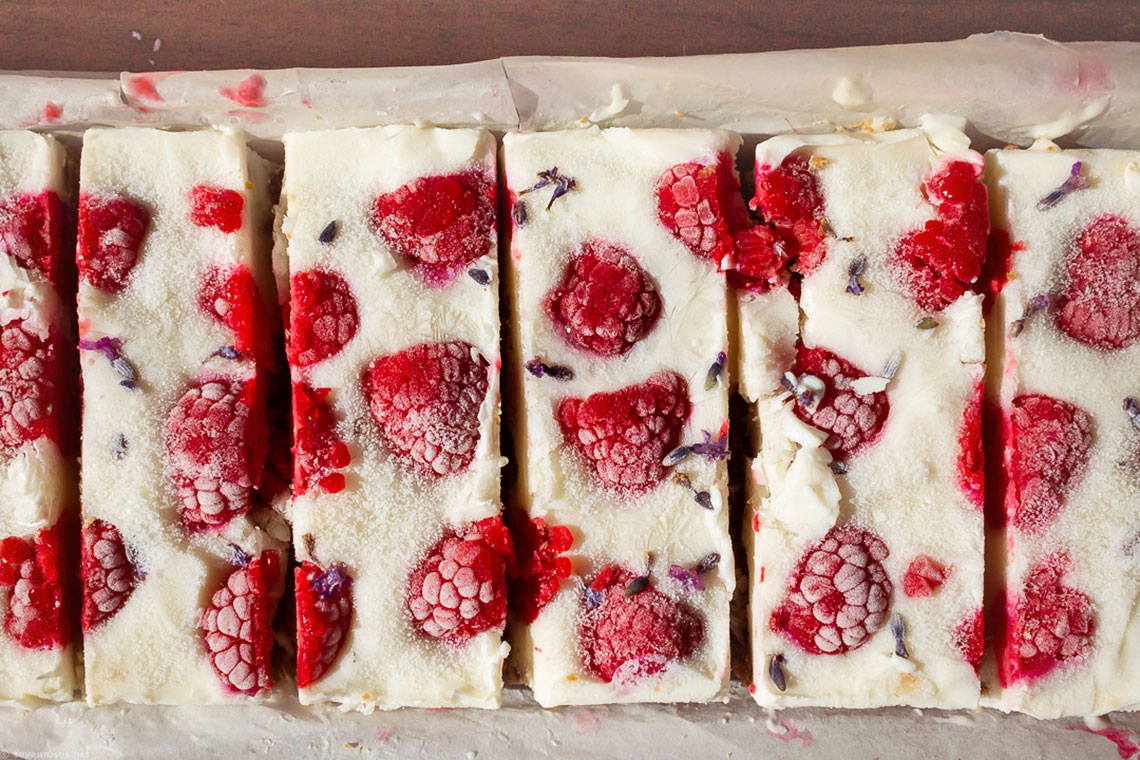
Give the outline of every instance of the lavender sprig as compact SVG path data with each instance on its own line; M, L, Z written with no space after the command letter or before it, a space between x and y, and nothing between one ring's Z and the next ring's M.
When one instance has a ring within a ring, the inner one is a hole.
M691 455L696 455L704 457L709 461L718 461L728 457L727 433L722 434L716 441L712 440L711 434L707 431L701 430L704 441L688 445L680 445L668 453L661 463L665 466L673 466L684 460Z
M576 188L576 180L572 177L561 174L556 166L550 169L538 172L539 180L529 188L520 191L519 197L512 207L512 217L517 225L521 226L526 223L528 216L525 203L520 196L553 185L553 190L545 208L549 211L555 201Z
M131 363L123 357L120 350L123 342L120 338L104 337L94 341L79 339L79 349L98 352L108 360L113 370L124 379L120 381L120 385L131 390L135 390L139 388L138 382L139 378L137 371Z
M1078 161L1072 165L1069 177L1057 188L1051 191L1038 202L1038 207L1043 210L1051 208L1055 206L1068 195L1078 190L1087 189L1090 185L1088 178L1081 176L1082 163Z

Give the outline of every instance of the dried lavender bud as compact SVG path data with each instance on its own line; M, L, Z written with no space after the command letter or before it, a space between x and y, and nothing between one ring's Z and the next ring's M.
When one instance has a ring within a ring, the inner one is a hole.
M110 445L110 451L114 460L119 460L123 459L127 452L128 446L128 441L124 434L120 432L115 435Z
M231 564L236 566L245 567L249 565L251 560L249 554L236 544L231 543L229 544L231 551Z
M1030 299L1027 305L1025 315L1030 316L1042 311L1048 311L1051 306L1051 297L1047 294L1040 294Z
M78 344L80 349L97 351L107 359L112 362L119 357L119 349L122 344L121 339L108 337L104 337L94 341L80 339Z
M704 556L699 562L696 569L700 573L704 573L714 568L719 564L721 557L719 553L713 552Z
M900 614L896 613L892 615L890 622L890 629L895 639L895 654L902 658L908 658L909 654L905 642L906 626Z
M774 686L781 692L786 691L786 676L783 667L786 662L785 658L783 654L775 654L770 660L768 670L768 676Z
M147 574L142 568L141 561L138 555L137 547L132 543L128 541L124 541L123 547L127 561L131 564L135 571L136 576L141 580L146 580Z
M1018 319L1011 323L1010 328L1010 337L1016 337L1021 334L1024 328L1024 319Z
M794 373L787 371L781 377L781 386L789 392L794 393L797 385L798 381Z
M702 430L704 441L690 446L691 453L697 455L705 457L708 461L718 461L724 459L728 456L727 439L727 433L723 434L718 440L712 441L710 432Z
M901 351L896 350L887 361L883 368L880 376L886 379L892 379L897 372L902 360L903 356Z
M650 580L648 575L644 575L635 577L629 581L625 588L624 593L626 597L631 597L646 590L650 584Z
M331 221L323 228L318 237L319 242L325 244L331 243L337 236L339 229L339 221L336 220Z
M132 381L137 381L138 377L136 370L129 362L120 356L111 361L112 368L121 376Z
M725 367L727 359L725 352L719 352L715 360L710 367L706 377L705 390L710 390L715 387Z
M520 195L553 185L553 191L546 207L548 211L552 206L554 201L576 188L576 179L560 174L556 166L548 170L538 172L539 181L526 190L520 191ZM522 225L526 220L526 213L523 209L521 222L516 215L515 222ZM515 215L514 207L511 214ZM515 207L520 204L516 201Z
M573 190L576 185L576 181L572 178L560 178L561 181L557 182L552 193L549 201L545 209L549 211L555 200Z
M1055 206L1068 195L1075 191L1088 188L1090 184L1088 179L1080 175L1082 163L1078 161L1072 165L1069 177L1057 188L1051 191L1038 202L1038 207L1043 210L1051 208Z
M238 360L241 356L240 352L236 350L233 346L222 346L211 355L216 356L229 360Z
M839 461L832 461L829 465L829 469L835 474L839 475L847 473L849 468L846 463Z
M545 373L545 366L538 357L524 363L524 368L535 377L542 378Z
M856 296L860 295L864 292L864 288L859 278L864 271L866 266L866 258L863 256L859 256L850 263L848 270L849 280L845 291Z
M700 579L700 571L687 569L679 565L674 564L669 567L668 577L678 582L689 591L703 591L704 587Z
M587 611L593 610L601 604L603 600L603 596L602 592L593 589L583 581L582 583Z
M323 601L328 601L340 594L345 587L351 586L353 580L345 571L343 564L336 563L315 578L312 585Z
M1123 404L1124 411L1129 415L1132 426L1137 429L1140 429L1140 404L1132 397L1125 397Z
M701 492L696 492L694 497L697 503L702 507L709 510L713 510L713 506L710 493L707 491L699 491Z
M490 276L484 269L474 269L468 270L468 274L477 284L485 286L490 283Z
M517 226L524 226L528 219L526 206L524 201L520 198L514 202L511 210L512 218Z
M303 534L303 543L310 558L314 556L316 539L314 535L310 533Z
M915 327L920 330L929 330L938 326L939 324L936 320L931 317L924 317L915 324Z
M662 465L667 467L674 466L685 459L693 453L691 447L686 445L681 445L669 452L662 461Z
M567 381L574 378L574 371L568 367L560 365L551 365L545 364L540 358L536 357L525 363L524 368L533 375L540 378L547 375L557 380Z
M136 381L125 379L120 381L119 385L122 387L132 391L138 391L142 389Z

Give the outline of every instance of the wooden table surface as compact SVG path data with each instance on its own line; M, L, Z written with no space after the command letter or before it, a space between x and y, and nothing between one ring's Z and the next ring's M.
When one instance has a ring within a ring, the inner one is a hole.
M383 0L355 3L346 0L89 0L0 0L0 70L133 71L212 68L349 67L454 63L514 54L630 56L698 54L942 40L1002 29L1040 33L1057 40L1140 40L1140 4L1132 0L917 0L886 2L871 0L554 0Z

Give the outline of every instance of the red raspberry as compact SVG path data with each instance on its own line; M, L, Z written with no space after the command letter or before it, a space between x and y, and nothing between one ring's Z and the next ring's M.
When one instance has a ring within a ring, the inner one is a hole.
M1056 517L1069 493L1078 485L1087 470L1089 453L1092 443L1092 421L1088 414L1073 404L1040 394L1030 394L1014 398L1009 415L1009 439L1007 455L1009 478L1007 500L1010 522L1017 528L1027 531L1040 530Z
M295 571L297 622L297 684L302 689L320 680L336 659L344 646L353 617L352 578L346 572L343 565L335 564L324 570L315 562L305 561Z
M10 255L20 267L55 282L59 280L58 271L62 257L62 226L63 210L59 198L54 192L44 191L37 195L23 194L0 199L0 256Z
M4 620L5 631L23 648L42 650L64 647L70 643L72 631L71 590L65 563L72 554L68 532L69 519L66 515L54 525L40 530L32 540L10 535L0 543L0 587L10 588Z
M805 348L801 345L798 349L792 372L798 376L811 375L825 382L826 388L821 399L813 399L814 405L805 405L799 397L793 410L800 419L829 434L825 444L837 461L846 461L876 440L889 413L889 401L884 391L859 396L851 387L852 382L867 375L845 359L822 347Z
M293 387L294 431L294 493L301 496L314 486L318 486L324 493L336 493L344 489L345 483L344 475L334 471L348 466L351 461L351 455L347 446L336 434L336 418L326 400L331 388L313 388L303 383L295 383Z
M81 570L84 590L81 621L83 631L89 631L114 615L126 602L140 579L139 570L132 564L120 531L111 523L101 520L93 520L82 532Z
M449 646L460 647L482 632L502 628L505 622L507 598L506 574L509 565L513 566L514 554L511 538L499 516L483 519L461 533L448 531L417 564L409 577L407 589L407 604L416 630Z
M214 592L201 617L200 626L210 662L228 691L252 696L271 687L270 660L273 644L272 620L277 602L277 585L280 578L280 559L276 551L266 550L250 562L231 571L223 585Z
M250 270L245 265L227 269L219 267L209 269L198 287L198 305L202 311L233 331L235 336L234 348L241 353L260 355L264 350L258 343L259 320L257 316L258 292Z
M379 196L373 204L372 219L376 231L395 252L408 259L429 284L441 286L449 284L464 265L491 252L494 243L496 188L494 180L479 170L474 169L461 173L418 178L392 192Z
M689 248L694 255L711 260L719 266L724 258L732 252L734 230L743 220L742 204L738 197L739 185L732 171L733 159L726 153L719 156L716 164L702 164L694 162L676 165L665 171L657 181L655 190L659 218L663 225Z
M471 464L479 438L479 411L488 390L488 363L471 344L460 341L442 343L424 343L374 360L365 372L364 389L373 418L396 457L423 475L438 477L461 472Z
M1103 215L1090 222L1080 234L1079 246L1068 266L1066 284L1057 302L1056 319L1058 327L1072 338L1087 345L1105 350L1118 350L1133 344L1140 335L1140 231L1124 219L1111 215Z
M548 317L562 329L568 342L581 349L603 356L614 356L626 353L652 330L661 310L661 302L656 287L634 257L621 247L604 242L588 241L565 269L561 283L546 296L544 305Z
M165 428L165 441L169 473L182 501L181 522L188 530L219 529L232 519L248 511L251 506L251 491L259 481L267 444L264 423L255 421L256 399L256 382L215 376L197 380L168 412Z
M543 608L551 601L561 585L561 580L571 577L572 567L570 560L560 555L569 550L573 542L571 531L564 525L547 525L542 518L528 519L523 511L515 511L511 518L511 531L518 558L518 569L511 574L509 589L509 603L512 613L523 622L528 624L534 622Z
M691 607L660 592L651 585L636 593L628 595L627 588L636 575L627 569L606 567L591 584L585 598L585 610L578 627L578 654L586 671L605 682L634 683L659 673L672 663L686 660L701 646L704 636L703 620Z
M953 642L963 659L973 667L975 674L979 673L984 649L983 630L983 607L978 607L958 624L953 633Z
M1020 599L1010 604L1006 646L1002 667L1006 683L1038 680L1068 661L1081 659L1091 652L1096 625L1091 601L1087 595L1063 582L1070 569L1070 558L1062 552L1041 558L1028 572Z
M984 398L984 379L979 377L975 385L974 394L964 410L963 417L963 424L959 437L958 470L958 485L972 506L981 511L984 507L984 499L985 483L982 424L982 406Z
M809 276L821 265L826 255L824 205L817 177L811 169L807 156L792 155L784 159L780 166L775 168L769 165L756 165L756 191L751 206L760 212L767 223L785 240L790 256L796 259L795 270Z
M0 327L0 459L10 459L26 444L44 437L58 438L58 431L53 424L53 417L62 402L56 381L62 370L56 339L41 334L24 319L17 318Z
M664 456L679 445L682 431L691 411L686 381L673 371L655 373L643 384L624 387L616 391L595 393L585 399L566 398L558 406L558 418L565 441L586 459L603 488L619 496L636 496L651 490L663 479L666 469L662 463Z
M268 443L258 494L260 500L268 504L275 504L290 496L294 463L291 448L293 441L293 424L291 404L291 386L288 373L279 368L279 357L284 356L283 332L275 331L270 346L274 370L266 373L266 431Z
M735 267L729 274L730 278L737 286L756 293L762 294L774 289L787 286L790 280L789 266L792 258L792 247L772 228L762 225L756 225L739 233L734 240Z
M214 186L198 185L190 191L189 200L191 221L196 225L202 227L213 227L230 234L240 229L242 225L242 215L244 200L241 194L233 190Z
M98 289L113 293L122 292L136 263L150 219L150 212L141 204L123 197L104 197L85 195L80 197L77 257L80 278Z
M290 281L291 299L290 332L290 361L294 366L307 367L337 354L355 335L359 326L357 302L347 281L338 273L316 270L293 273Z
M890 552L882 540L868 530L848 524L832 528L824 538L807 549L788 578L788 595L772 614L769 625L772 631L778 632L811 654L841 654L861 647L886 621L891 600L892 585L882 564Z
M907 233L896 246L891 256L891 263L912 299L924 310L939 311L955 301L975 283L981 273L989 230L988 205L985 185L980 180L981 168L966 161L953 161L927 180L924 190L928 201L936 206L937 217L926 222L922 229Z
M916 598L929 597L937 591L951 574L951 569L944 566L926 555L917 555L908 566L903 577L903 592L907 597Z

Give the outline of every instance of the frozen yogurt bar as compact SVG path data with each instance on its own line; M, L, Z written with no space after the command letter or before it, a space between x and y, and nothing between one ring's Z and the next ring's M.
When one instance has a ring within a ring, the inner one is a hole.
M1136 612L1140 591L1140 521L1136 508L1140 500L1140 290L1140 153L1117 151L1064 151L1036 148L1031 150L998 150L987 154L995 227L993 248L1005 276L993 320L998 329L996 355L1002 355L1001 406L1005 432L1004 489L1006 544L1004 633L998 636L998 685L994 683L988 704L1045 718L1135 709L1140 702L1140 616Z
M751 547L750 607L754 697L765 708L814 705L865 708L889 705L952 708L975 708L981 695L977 672L982 652L983 532L981 425L984 347L980 296L971 292L984 260L989 217L982 159L955 124L929 119L917 130L771 138L757 147L754 210L762 222L737 238L735 269L741 316L741 390L755 410L757 451L749 472L746 541Z
M505 136L502 154L511 214L510 265L512 402L509 409L519 476L510 507L520 570L512 588L512 664L543 706L624 702L701 702L724 698L729 679L729 601L735 584L727 500L728 408L726 284L722 267L730 262L734 234L745 214L733 163L739 137L719 131L593 129Z
M39 700L64 701L72 698L76 687L74 643L76 636L78 503L76 457L78 426L76 396L73 299L76 282L70 242L73 227L68 217L64 149L52 138L28 132L0 132L0 701L32 703Z
M403 707L497 707L501 701L507 571L513 564L512 544L500 514L498 271L496 241L496 167L494 138L486 131L392 127L286 134L286 167L280 215L278 270L289 286L289 358L292 380L295 453L293 505L299 684L302 703L330 702L362 711Z
M278 327L270 255L270 196L268 168L235 131L215 129L180 133L134 128L90 130L85 134L81 165L78 242L80 359L83 385L82 496L82 579L86 693L89 704L112 702L206 704L266 696L271 685L272 620L283 585L288 531L279 515L267 506L260 491L268 446L266 396L274 368L271 350Z

